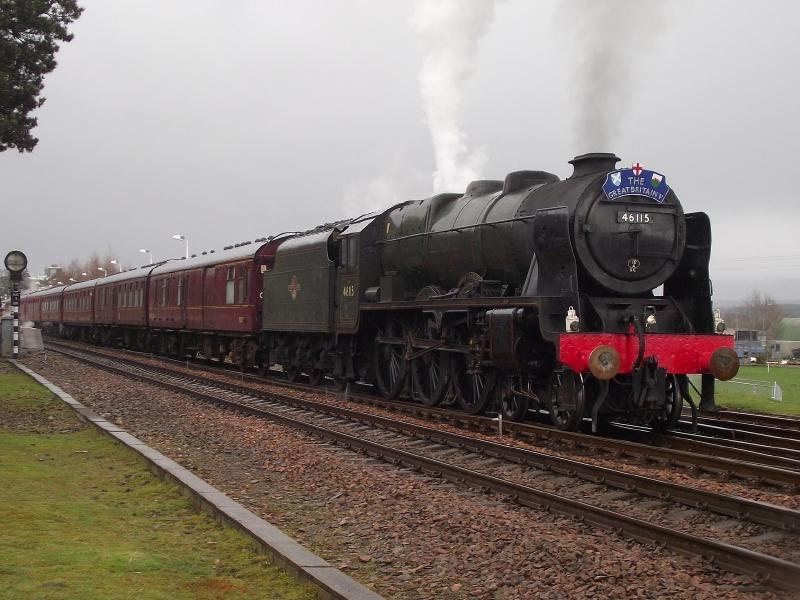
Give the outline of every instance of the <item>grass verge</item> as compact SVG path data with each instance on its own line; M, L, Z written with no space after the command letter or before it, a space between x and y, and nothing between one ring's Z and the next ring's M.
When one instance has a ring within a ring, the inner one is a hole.
M716 404L721 408L751 412L757 412L800 416L800 367L770 367L768 371L766 366L756 365L741 366L735 379L754 380L770 384L776 381L783 391L783 401L777 401L769 399L769 389L728 382L716 382L715 390ZM694 381L699 389L699 376Z
M165 483L149 472L141 458L77 419L73 412L41 386L6 363L0 362L0 504L3 508L3 533L0 537L0 578L3 582L0 599L34 598L47 599L191 599L314 598L313 592L267 562L266 557L257 553L246 536L224 527L206 515L197 511L175 486Z

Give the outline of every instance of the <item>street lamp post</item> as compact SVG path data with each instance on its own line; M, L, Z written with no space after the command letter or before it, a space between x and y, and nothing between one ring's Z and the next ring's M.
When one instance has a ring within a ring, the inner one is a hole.
M101 271L104 273L103 277L106 277L107 275L107 269L106 269L102 267L97 267L97 270Z
M148 254L149 258L149 263L147 264L153 264L153 256L152 252L148 249L140 249L139 252Z
M189 259L189 243L188 238L184 235L180 234L176 234L172 236L172 239L185 241L185 258Z

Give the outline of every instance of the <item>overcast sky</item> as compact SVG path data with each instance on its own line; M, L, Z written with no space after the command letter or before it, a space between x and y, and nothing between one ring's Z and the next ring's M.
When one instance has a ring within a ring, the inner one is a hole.
M127 264L144 264L138 248L151 248L157 259L181 255L184 245L169 238L176 233L188 235L192 252L317 224L432 193L435 157L418 80L427 49L412 18L416 5L409 1L373 0L81 0L86 11L73 28L75 39L59 51L57 69L47 77L33 154L0 153L2 248L25 250L35 273L47 265L109 251ZM572 156L589 151L613 151L628 165L635 161L664 174L688 211L709 212L715 237L711 271L717 300L736 301L755 287L784 301L800 301L799 82L800 2L674 1L658 12L637 2L609 1L604 19L580 19L585 2L507 0L496 4L494 19L481 38L463 94L463 128L468 146L485 151L484 177L502 179L509 171L540 168L567 177ZM602 114L608 128L607 148L587 147L593 138L585 134L587 110ZM597 85L613 92L604 102L592 102ZM442 25L441 37L454 33ZM591 46L606 43L603 53Z

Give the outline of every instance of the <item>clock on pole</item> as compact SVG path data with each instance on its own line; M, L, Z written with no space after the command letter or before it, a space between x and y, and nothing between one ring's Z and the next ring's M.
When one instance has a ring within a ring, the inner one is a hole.
M18 282L21 278L21 275L27 266L27 257L22 251L13 250L6 255L5 260L5 267L12 275L12 277L17 273L19 277Z
M6 268L9 272L12 284L11 299L12 315L13 321L12 328L13 341L12 358L17 359L19 355L20 332L19 325L19 316L20 296L19 283L22 279L22 275L27 265L27 256L22 252L17 250L13 250L6 255L4 263Z

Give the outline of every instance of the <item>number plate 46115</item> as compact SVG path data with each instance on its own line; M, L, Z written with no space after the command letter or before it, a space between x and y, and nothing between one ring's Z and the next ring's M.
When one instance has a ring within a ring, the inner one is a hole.
M646 224L651 222L651 218L649 213L619 211L617 214L617 223Z

